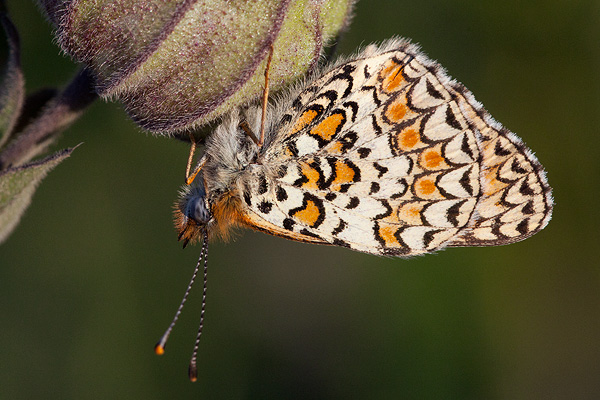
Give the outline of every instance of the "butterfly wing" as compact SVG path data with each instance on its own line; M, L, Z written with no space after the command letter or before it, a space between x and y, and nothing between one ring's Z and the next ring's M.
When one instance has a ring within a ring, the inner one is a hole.
M465 87L449 78L440 65L424 56L416 46L400 40L393 40L378 48L369 47L355 59L337 65L311 83L293 101L265 145L260 168L255 168L254 177L244 190L245 222L254 228L295 240L338 245L373 254L406 256L434 251L445 246L479 246L504 244L522 240L543 228L550 218L552 200L542 167L518 137L495 122Z

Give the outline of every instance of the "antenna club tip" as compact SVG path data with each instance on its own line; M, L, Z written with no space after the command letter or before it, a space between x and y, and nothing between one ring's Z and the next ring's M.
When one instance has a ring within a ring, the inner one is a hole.
M155 354L158 355L163 355L165 352L165 347L160 343L159 343L155 345L154 350Z
M190 365L188 371L189 380L192 382L196 382L197 380L197 369L196 365Z

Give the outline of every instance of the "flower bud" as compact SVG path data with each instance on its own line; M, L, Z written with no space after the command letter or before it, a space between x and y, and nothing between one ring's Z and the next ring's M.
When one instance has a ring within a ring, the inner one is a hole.
M172 132L202 125L239 106L257 98L263 90L265 68L271 44L274 50L269 72L270 90L276 90L299 78L317 63L324 44L329 43L348 22L354 0L251 0L245 1L201 0L40 0L50 19L57 27L57 36L61 47L78 61L85 63L95 76L97 92L102 96L121 100L131 116L143 128L156 132Z

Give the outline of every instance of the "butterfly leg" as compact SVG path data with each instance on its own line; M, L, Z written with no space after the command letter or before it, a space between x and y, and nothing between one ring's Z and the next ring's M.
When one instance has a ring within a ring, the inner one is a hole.
M197 146L193 135L190 132L190 137L191 145L190 152L186 168L186 184L189 185L191 184L206 162L206 158L207 157L203 156L195 167L193 171L191 171L191 166L196 148Z
M264 131L265 127L266 111L268 102L269 88L269 72L273 53L274 49L272 43L270 46L265 73L265 85L263 95L262 111L261 124L260 135L258 143L259 148L263 146L264 140Z

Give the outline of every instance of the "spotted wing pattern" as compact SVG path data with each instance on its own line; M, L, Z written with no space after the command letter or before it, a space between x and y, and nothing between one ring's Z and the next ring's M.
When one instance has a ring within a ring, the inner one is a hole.
M400 40L393 40L379 48L369 47L355 59L337 65L315 80L292 101L288 111L268 138L261 157L262 165L255 167L243 191L243 204L246 223L259 230L300 241L338 245L373 254L407 256L429 252L448 246L481 246L505 244L525 239L543 228L550 219L552 207L551 191L540 163L518 137L495 122L465 87L448 77L441 66L428 58L415 46Z

